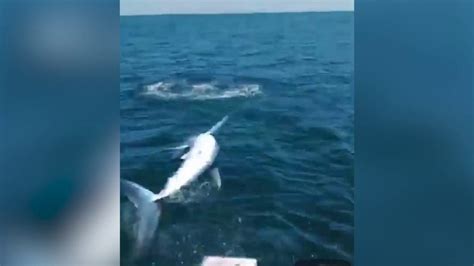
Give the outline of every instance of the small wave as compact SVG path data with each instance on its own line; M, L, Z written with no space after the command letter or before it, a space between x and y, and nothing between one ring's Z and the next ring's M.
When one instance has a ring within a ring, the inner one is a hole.
M217 99L240 98L247 98L256 96L262 94L260 85L256 84L240 84L227 86L211 82L210 83L188 84L184 82L164 82L160 82L144 86L143 95L165 100L212 100Z

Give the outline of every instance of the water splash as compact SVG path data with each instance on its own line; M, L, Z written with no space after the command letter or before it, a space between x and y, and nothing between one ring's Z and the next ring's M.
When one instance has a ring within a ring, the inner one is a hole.
M188 186L183 188L179 191L166 199L167 202L184 204L202 201L210 195L213 189L213 185L209 181L205 181L198 184L192 184Z
M256 96L262 94L261 86L257 84L221 84L215 81L203 83L190 84L186 80L182 81L162 81L144 86L143 89L142 95L151 97L162 100L188 100L195 101L224 99L235 98L247 98Z

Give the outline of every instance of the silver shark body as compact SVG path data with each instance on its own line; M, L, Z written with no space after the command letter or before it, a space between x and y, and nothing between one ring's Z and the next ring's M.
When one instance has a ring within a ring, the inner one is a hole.
M195 180L208 169L209 173L213 178L218 188L221 186L220 174L217 168L212 166L219 151L219 146L213 134L224 124L228 117L226 116L208 131L199 135L196 137L191 139L188 144L180 147L181 148L189 148L188 152L181 156L183 162L179 168L167 181L164 188L156 195L154 196L154 200L158 200L169 196L179 191L183 187Z

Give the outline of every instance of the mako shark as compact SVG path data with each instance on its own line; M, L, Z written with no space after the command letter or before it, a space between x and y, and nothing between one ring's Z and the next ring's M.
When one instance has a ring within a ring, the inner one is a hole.
M133 232L135 240L135 244L133 254L134 257L138 257L148 250L153 239L156 229L157 229L161 213L161 206L158 202L154 202L153 197L156 195L151 191L133 182L122 179L120 181L120 189L124 196L125 196L132 202L136 209L133 227Z
M162 199L171 195L179 191L183 187L195 180L207 170L213 179L217 187L221 188L221 178L218 168L214 166L214 162L219 150L219 146L214 136L213 136L227 120L229 116L226 116L213 126L210 130L195 137L189 139L186 144L173 148L174 149L184 154L180 157L183 162L179 168L167 181L164 188L157 194L153 198L154 201ZM185 149L189 149L188 151L184 153Z

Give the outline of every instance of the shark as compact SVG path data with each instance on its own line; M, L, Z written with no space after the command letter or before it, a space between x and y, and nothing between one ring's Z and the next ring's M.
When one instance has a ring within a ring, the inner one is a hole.
M194 137L189 138L186 143L173 149L177 151L178 157L181 153L180 159L183 161L177 171L170 177L168 179L163 189L157 194L153 196L153 200L156 201L170 196L179 191L183 187L189 184L198 178L202 174L205 172L209 173L219 190L222 184L219 169L215 166L214 162L220 149L214 135L228 119L226 115L209 130Z

